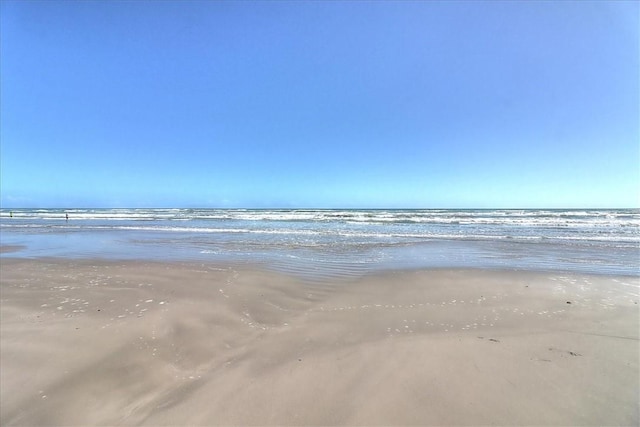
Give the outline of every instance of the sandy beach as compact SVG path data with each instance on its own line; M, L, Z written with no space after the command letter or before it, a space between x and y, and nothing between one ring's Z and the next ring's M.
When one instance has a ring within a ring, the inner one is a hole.
M638 425L639 421L639 278L534 272L441 269L387 272L349 281L304 282L281 274L228 265L91 260L1 259L0 387L1 425Z

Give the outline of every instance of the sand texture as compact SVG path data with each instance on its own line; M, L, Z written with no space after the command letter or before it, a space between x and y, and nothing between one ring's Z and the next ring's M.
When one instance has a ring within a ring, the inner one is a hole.
M1 260L0 421L1 425L638 425L639 418L639 278L544 273L447 270L389 272L349 282L307 283L274 273L227 266L187 264L52 260L5 260Z

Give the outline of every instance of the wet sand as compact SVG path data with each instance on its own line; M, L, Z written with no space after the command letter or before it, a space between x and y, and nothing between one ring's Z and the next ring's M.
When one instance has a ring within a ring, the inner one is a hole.
M17 252L23 249L24 247L25 246L17 245L0 245L0 253L8 253Z
M226 265L52 260L1 260L0 351L0 425L609 425L639 424L639 278L523 272L468 270L395 271L347 282L307 283L274 273Z

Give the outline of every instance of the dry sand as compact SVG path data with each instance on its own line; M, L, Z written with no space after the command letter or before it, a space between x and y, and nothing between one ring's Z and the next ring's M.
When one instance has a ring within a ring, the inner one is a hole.
M0 424L5 425L409 425L631 425L639 423L639 278L544 273L449 270L389 272L351 282L306 283L274 273L214 265L54 260L13 260L1 259L1 317Z

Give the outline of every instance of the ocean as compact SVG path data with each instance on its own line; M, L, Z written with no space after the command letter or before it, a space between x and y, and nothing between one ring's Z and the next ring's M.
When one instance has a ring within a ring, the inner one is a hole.
M3 257L48 257L130 259L250 264L309 278L353 278L375 271L404 268L478 268L577 272L616 275L640 275L640 209L584 210L466 210L438 209L422 210L198 209L1 209L0 214L0 241L2 245L20 246L20 250L3 253Z

